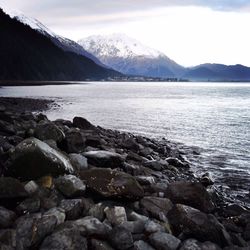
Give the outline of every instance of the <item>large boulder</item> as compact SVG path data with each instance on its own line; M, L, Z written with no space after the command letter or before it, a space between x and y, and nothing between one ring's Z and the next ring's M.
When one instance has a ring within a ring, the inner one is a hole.
M21 179L26 180L37 179L43 176L51 174L52 176L56 176L66 174L73 173L73 168L69 160L65 155L58 151L52 148L45 143L35 138L28 138L17 145L11 156L12 160L10 165L7 171L7 175L13 176Z
M109 169L103 168L105 169L99 168L94 168L90 170L80 172L81 179L85 180L88 188L93 191L104 197L113 197L120 198L135 199L143 197L144 192L142 188L133 176L116 170Z
M181 181L180 181L169 184L167 189L166 192L166 197L167 197L174 203L178 203L187 205L198 209L204 212L210 212L214 210L214 205L209 194L202 184L198 183L187 182Z
M65 136L63 132L58 126L51 122L41 122L43 123L39 123L35 129L34 134L35 137L43 141L48 140L53 140L57 142L61 142L64 138Z
M194 238L202 242L209 241L213 242L221 246L223 246L231 244L231 240L229 235L226 231L222 224L220 224L218 220L211 214L206 214L198 210L188 206L177 204L173 208L168 214L168 218L171 225L173 229L175 234L178 235L181 233L187 238Z
M87 120L85 118L79 117L74 117L73 120L73 124L74 126L84 130L95 130L98 129Z
M93 165L97 167L108 168L121 168L122 165L124 160L120 154L108 151L101 150L99 151L90 151L83 154L88 160L89 164Z

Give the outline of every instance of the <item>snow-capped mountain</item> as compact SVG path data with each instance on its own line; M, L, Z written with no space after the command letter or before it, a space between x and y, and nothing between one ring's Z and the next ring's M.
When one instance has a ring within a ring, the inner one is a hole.
M112 34L103 36L99 35L95 36L91 36L80 40L78 42L84 49L98 58L101 62L110 67L125 74L146 76L155 77L176 77L182 75L185 69L169 58L163 53L144 45L140 42L123 34Z
M67 38L58 35L53 32L39 21L37 19L29 17L23 14L22 12L18 11L4 11L12 18L14 18L23 23L38 31L51 39L53 43L65 51L72 52L77 53L75 54L81 55L87 57L92 60L99 65L104 66L97 58L85 50L77 43Z

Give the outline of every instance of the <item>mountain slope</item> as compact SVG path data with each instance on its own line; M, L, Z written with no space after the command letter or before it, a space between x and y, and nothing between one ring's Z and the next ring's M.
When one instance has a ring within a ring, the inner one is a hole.
M170 59L162 53L156 50L150 48L142 44L136 40L128 37L123 34L112 34L114 35L100 36L91 36L84 39L79 40L78 42L84 49L98 58L101 62L110 67L125 74L146 76L153 77L175 77L180 75L184 73L185 69Z
M12 18L6 14L0 8L0 20L1 24L0 35L0 80L73 80L98 79L120 75L119 73L102 67L86 57L72 52L65 51L57 46L46 36L40 32L38 32L27 25L25 25L17 20Z
M229 66L221 64L203 64L195 67L189 68L187 72L182 76L191 80L200 81L208 81L206 80L213 81L249 81L250 79L250 68L242 65L236 64L238 65L229 65Z
M73 52L77 54L82 55L89 58L95 62L96 63L104 67L106 66L100 62L97 58L85 50L77 43L67 38L60 36L56 34L36 19L29 17L18 11L7 11L6 13L11 17L16 19L24 24L28 25L29 26L33 29L50 38L53 43L64 50L64 51Z

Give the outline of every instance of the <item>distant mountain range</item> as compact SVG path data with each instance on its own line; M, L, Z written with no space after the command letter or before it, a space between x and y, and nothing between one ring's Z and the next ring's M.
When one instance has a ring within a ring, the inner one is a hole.
M0 80L50 80L63 81L80 80L93 79L97 80L110 77L121 76L121 74L113 70L103 66L98 60L87 52L78 44L68 39L57 36L36 20L30 19L23 16L15 17L11 17L5 13L1 8L0 11L0 21L1 25L0 34L1 37L0 42Z
M127 36L123 34L112 34L114 35L100 36L92 36L79 40L78 43L86 50L90 53L99 58L101 62L111 67L116 70L128 75L136 75L152 77L163 77L161 78L175 77L184 73L186 69L175 62L162 53L154 49L148 47L144 45L138 41Z
M193 81L250 81L250 68L242 65L234 65L230 66L219 64L204 64L188 68L181 66L161 52L144 45L140 42L123 34L116 34L103 36L97 35L84 38L76 42L58 35L53 32L36 19L30 18L21 13L15 12L9 12L6 15L0 8L0 18L1 26L0 33L1 37L0 42L0 80L44 80L69 81L111 79L113 78L118 79L124 75L163 78L172 78L185 79Z

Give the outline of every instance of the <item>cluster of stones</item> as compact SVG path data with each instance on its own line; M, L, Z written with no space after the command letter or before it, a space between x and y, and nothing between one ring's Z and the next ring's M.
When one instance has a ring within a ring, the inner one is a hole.
M0 114L0 250L23 250L27 249L54 250L66 249L77 250L89 249L98 250L126 249L145 250L189 250L250 249L250 213L248 209L235 204L218 205L218 195L206 188L213 184L209 177L205 175L203 179L196 179L191 172L187 163L181 153L165 140L160 141L130 134L96 127L83 118L75 117L72 122L64 120L49 121L45 115L28 113L19 114L8 111L1 107Z

